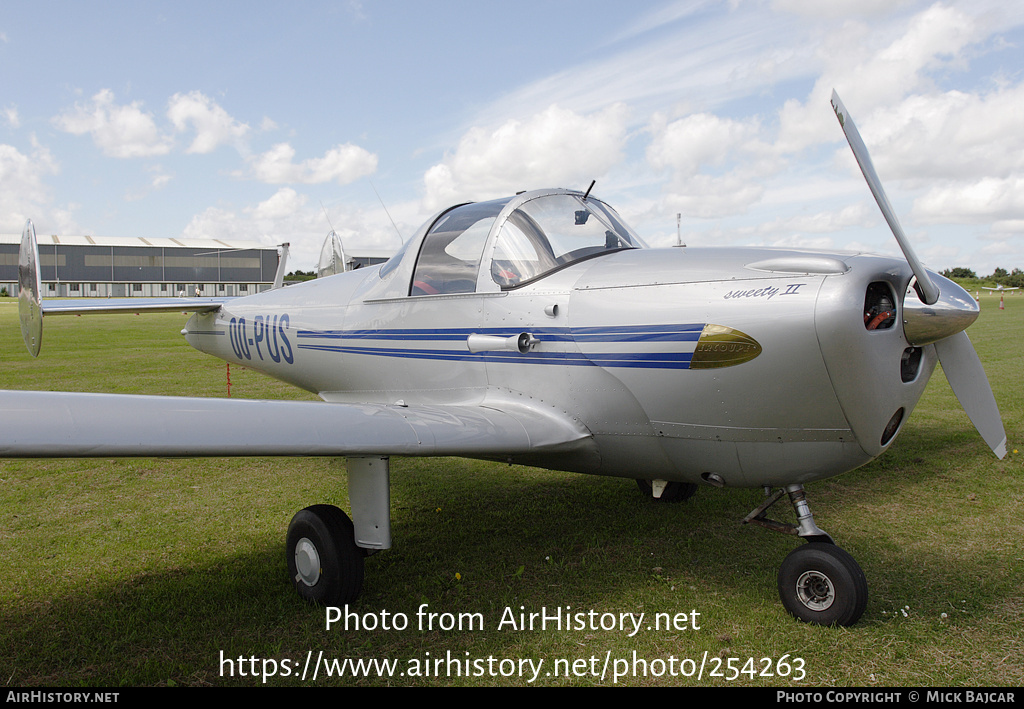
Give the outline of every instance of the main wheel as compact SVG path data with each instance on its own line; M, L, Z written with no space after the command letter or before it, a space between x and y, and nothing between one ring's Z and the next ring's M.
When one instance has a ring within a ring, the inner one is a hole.
M331 505L316 505L301 510L293 517L287 533L286 552L289 574L299 595L308 602L328 606L340 606L354 601L362 590L365 552L355 545L353 523L343 511Z
M802 621L822 625L852 626L861 616L866 608L868 593L866 577L857 563L849 553L831 543L811 542L796 549L788 555L781 565L778 577L778 588L782 603L793 616Z
M697 490L697 485L692 483L672 482L668 482L661 496L657 498L653 497L653 490L652 481L649 480L637 479L636 483L641 492L648 498L656 502L668 502L672 503L685 501L694 495Z

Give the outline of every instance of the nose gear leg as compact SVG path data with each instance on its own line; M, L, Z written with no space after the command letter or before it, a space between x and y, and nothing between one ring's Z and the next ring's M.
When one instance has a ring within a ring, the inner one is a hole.
M793 550L782 563L778 575L778 588L781 601L788 612L800 621L822 625L835 625L848 626L856 623L866 609L868 597L867 578L853 557L835 544L832 538L815 524L802 485L794 484L772 493L770 488L765 489L767 500L742 520L744 524L751 523L805 539L808 543ZM767 510L788 493L798 524L789 524L770 519L766 515Z
M815 524L813 514L810 510L803 487L797 483L778 490L773 494L770 493L770 488L766 488L767 500L743 519L742 524L753 523L766 528L803 538L810 542L822 542L834 544L834 539ZM767 510L782 498L787 493L797 518L797 524L789 524L770 519L766 515Z

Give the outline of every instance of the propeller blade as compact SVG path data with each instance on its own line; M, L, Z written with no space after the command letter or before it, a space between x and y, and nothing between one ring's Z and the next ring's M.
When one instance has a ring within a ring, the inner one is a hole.
M904 298L904 305L907 322L904 327L908 340L933 341L941 364L952 389L970 419L986 442L1000 460L1006 455L1006 437L1000 414L981 362L963 329L976 317L976 308L958 295L959 288L948 284L941 311L929 309L922 311ZM837 93L833 90L831 103L867 184L892 231L916 279L915 289L924 305L931 306L939 300L940 290L916 256L885 193L866 147L855 124ZM925 325L935 328L930 335L924 332ZM951 329L959 331L947 336ZM906 332L909 323L911 332ZM941 338L932 340L927 337Z
M954 393L977 430L999 459L1006 455L1006 436L997 405L980 360L965 331L935 342L935 347L944 372Z
M914 252L885 193L865 145L854 122L836 92L832 92L831 102L841 126L869 188L882 212L917 280L917 287L924 303L928 305L935 303L939 295L939 290L930 277Z

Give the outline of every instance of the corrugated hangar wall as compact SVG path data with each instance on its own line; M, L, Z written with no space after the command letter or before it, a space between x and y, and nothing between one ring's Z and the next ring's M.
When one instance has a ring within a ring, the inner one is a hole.
M40 269L44 297L111 297L195 295L197 288L202 296L244 295L264 290L272 284L278 263L278 249L253 242L190 239L185 240L39 235ZM0 235L0 289L6 288L8 295L17 295L19 235Z

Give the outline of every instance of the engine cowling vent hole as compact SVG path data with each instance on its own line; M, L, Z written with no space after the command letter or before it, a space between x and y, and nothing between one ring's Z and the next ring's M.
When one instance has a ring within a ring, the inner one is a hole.
M897 319L895 298L889 285L884 282L873 282L867 287L864 309L864 324L866 329L871 331L878 330L886 330L893 327Z
M908 347L902 352L900 367L901 378L902 382L907 383L914 381L918 376L922 359L922 349L919 347Z
M885 446L891 441L898 431L904 415L904 408L900 407L892 416L884 429L880 442L881 446Z

